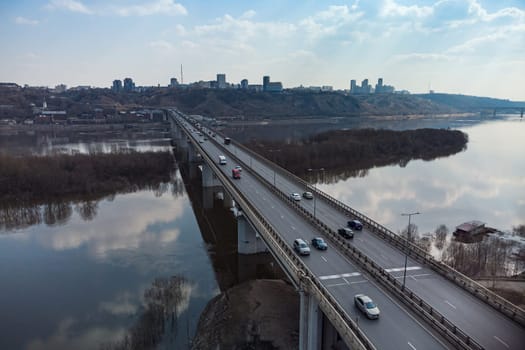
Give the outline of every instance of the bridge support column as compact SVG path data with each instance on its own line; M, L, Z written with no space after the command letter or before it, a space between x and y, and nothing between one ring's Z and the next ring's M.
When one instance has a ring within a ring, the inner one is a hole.
M235 204L231 195L230 195L224 188L222 192L223 194L223 207L227 209L233 208Z
M299 350L316 350L321 349L322 333L322 312L319 308L319 305L316 299L304 291L300 290L300 309Z
M215 187L222 186L221 182L220 181L214 172L208 164L204 163L202 166L202 186L205 187Z
M242 211L238 210L236 216L237 220L238 242L238 254L254 254L267 251L266 245L258 233L252 226L250 222L246 219Z
M199 156L197 151L192 144L188 144L188 158L189 162L199 162L201 161L200 156Z
M202 201L204 210L205 209L209 209L213 208L214 204L214 199L223 191L222 186L204 186L202 192L202 197L203 195Z

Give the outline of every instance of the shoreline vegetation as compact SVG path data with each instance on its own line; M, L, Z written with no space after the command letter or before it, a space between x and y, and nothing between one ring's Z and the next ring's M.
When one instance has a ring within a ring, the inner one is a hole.
M155 185L162 182L169 182L171 173L174 167L174 158L170 152L148 152L122 151L117 153L105 154L97 153L93 154L59 155L46 157L32 156L16 157L0 153L0 199L2 203L21 204L59 200L78 197L98 197Z
M325 169L324 182L330 183L338 180L341 175L333 175L343 173L343 177L358 176L366 176L366 170L374 167L398 164L404 167L411 160L419 159L426 160L449 156L467 149L468 134L457 130L433 129L422 129L398 131L379 129L358 129L356 130L340 130L324 132L298 141L287 142L269 141L252 141L244 144L249 148L290 171L298 176L304 177L320 175L308 173L308 169Z

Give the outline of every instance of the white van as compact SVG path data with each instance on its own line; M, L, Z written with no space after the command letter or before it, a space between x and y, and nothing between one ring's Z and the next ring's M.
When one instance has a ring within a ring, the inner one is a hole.
M225 165L227 164L226 159L226 157L222 155L220 155L219 158L219 164L221 165Z

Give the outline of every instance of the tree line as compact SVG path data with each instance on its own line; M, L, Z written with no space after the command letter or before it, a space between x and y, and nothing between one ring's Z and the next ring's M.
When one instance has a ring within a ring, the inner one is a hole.
M309 175L307 169L316 169L323 168L329 172L326 174L344 172L348 175L358 175L360 170L381 166L396 164L404 167L410 160L417 159L429 160L439 157L449 156L465 149L468 141L468 135L458 130L432 129L422 129L397 131L381 129L338 130L325 132L297 141L288 142L276 141L251 141L245 145L251 149L299 176L307 177Z
M174 158L170 152L143 152L128 151L108 154L92 154L58 155L45 157L35 156L16 157L0 153L0 198L3 203L25 203L35 201L42 202L81 196L88 197L112 194L133 189L139 189L163 182L169 182L171 173L174 167Z

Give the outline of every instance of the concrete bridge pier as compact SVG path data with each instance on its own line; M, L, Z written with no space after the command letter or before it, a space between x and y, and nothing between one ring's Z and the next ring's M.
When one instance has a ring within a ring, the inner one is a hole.
M201 162L202 159L201 159L200 155L195 148L191 143L188 143L188 152L187 150L188 157L188 161L191 162L196 163Z
M251 224L248 220L244 215L241 210L236 210L235 214L237 221L238 243L238 254L254 254L268 251L265 243L257 231L253 228Z
M223 189L222 194L223 192L223 207L227 209L229 209L235 206L235 203L230 193Z
M222 185L215 173L207 163L202 164L202 185L203 189L202 194L203 192L203 206L205 209L209 209L213 208L214 199L216 194L224 190L223 189Z
M300 289L300 308L299 343L299 350L316 350L321 349L322 339L322 320L323 314L319 307L319 303L315 298L304 291Z

